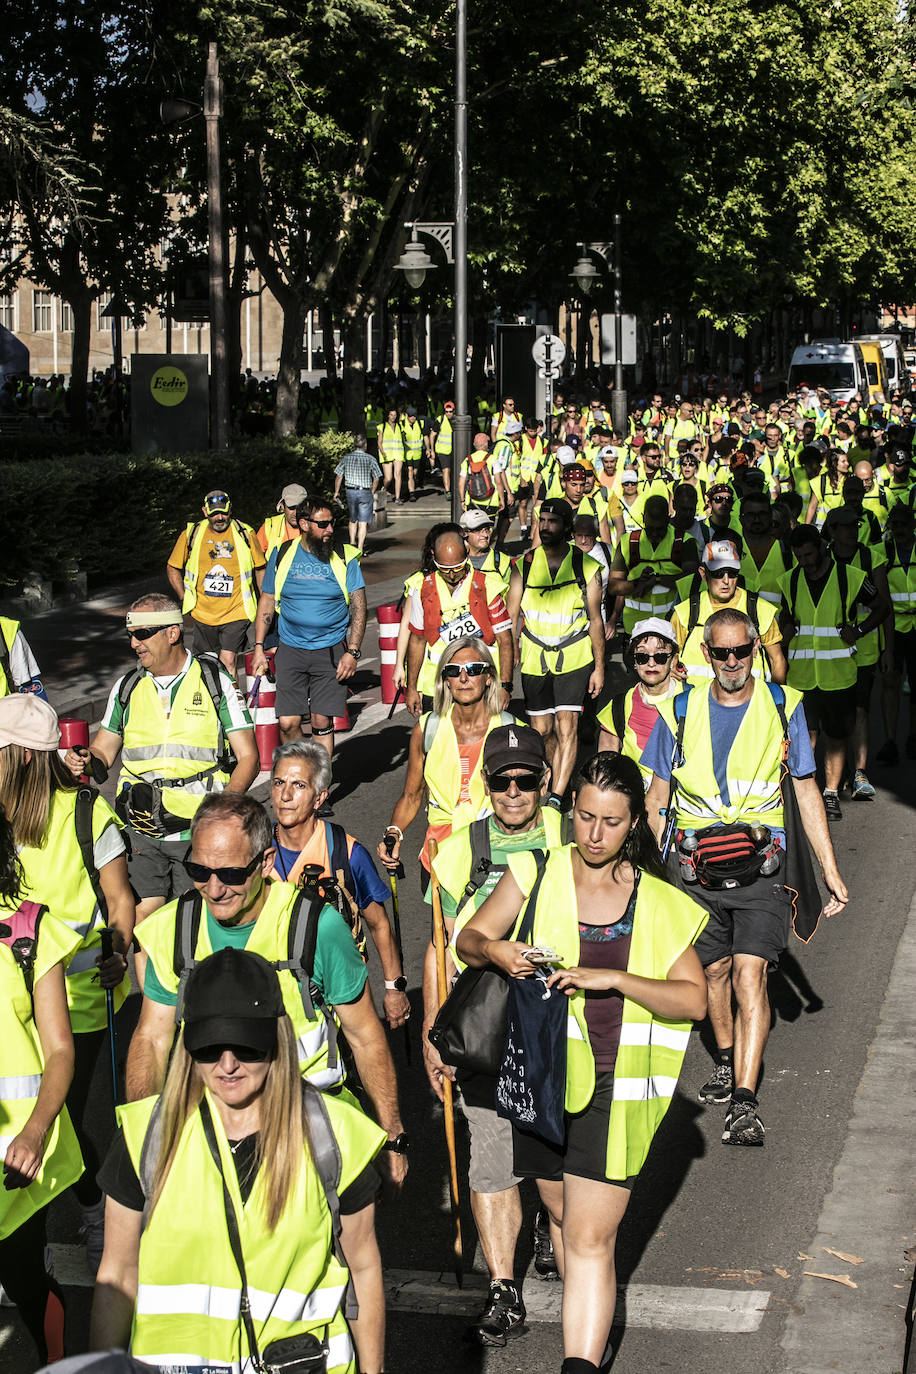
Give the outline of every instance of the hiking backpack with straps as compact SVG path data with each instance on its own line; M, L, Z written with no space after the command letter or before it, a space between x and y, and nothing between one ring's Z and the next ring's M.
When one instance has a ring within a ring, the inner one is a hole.
M587 609L587 584L584 572L584 553L582 549L574 545L571 549L571 562L573 578L582 595L583 605ZM532 550L525 554L521 566L522 587L523 591L527 588L533 560L536 550ZM566 583L558 583L543 587L535 587L531 590L543 593L556 590L570 584Z
M33 999L34 971L38 934L42 917L48 908L44 905L26 899L12 912L0 911L0 942L10 949L16 963L21 970L29 996Z
M489 827L491 818L487 816L476 819L468 828L471 854L471 864L468 881L465 885L456 909L456 917L474 897L487 880L493 869L492 850ZM570 842L568 818L564 815L561 819L561 845ZM500 877L507 869L508 863L497 864ZM536 855L541 855L541 850L531 850Z
M691 591L689 599L689 616L686 631L685 643L699 623L701 587L694 586ZM747 595L746 614L751 621L758 638L760 633L758 611L759 593L748 591Z
M93 811L99 792L88 785L82 785L77 790L74 817L75 830L82 861L90 880L103 923L108 924L108 906L94 858Z
M473 501L489 501L495 493L496 488L490 468L488 455L484 455L479 461L468 457L468 476L467 491L469 498Z

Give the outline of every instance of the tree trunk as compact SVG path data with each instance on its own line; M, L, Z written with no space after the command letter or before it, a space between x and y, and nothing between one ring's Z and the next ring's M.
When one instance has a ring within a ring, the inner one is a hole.
M366 316L360 312L345 316L342 326L342 337L344 344L342 406L342 424L344 429L354 434L365 433L366 419L365 413L366 397L367 343Z
M306 303L291 291L281 302L283 313L283 323L277 385L274 427L274 433L278 438L296 434L297 427L302 355L302 343L306 312Z
M66 297L71 308L73 330L71 349L71 367L68 400L71 427L76 432L85 432L87 425L87 399L93 298L86 291L74 292Z

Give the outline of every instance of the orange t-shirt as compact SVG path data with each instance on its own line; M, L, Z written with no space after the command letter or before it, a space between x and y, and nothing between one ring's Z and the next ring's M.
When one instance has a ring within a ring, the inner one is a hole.
M482 753L483 740L473 743L458 746L461 772L461 781L459 793L459 804L470 802L469 780L479 765ZM438 844L452 833L452 823L442 823L428 826L420 856L421 865L430 872L428 848L430 839L435 839Z

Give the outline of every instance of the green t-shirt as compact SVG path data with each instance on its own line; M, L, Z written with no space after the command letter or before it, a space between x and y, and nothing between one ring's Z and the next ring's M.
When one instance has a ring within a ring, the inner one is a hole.
M492 857L492 866L485 880L472 899L471 908L475 912L493 891L507 865L508 854L530 850L548 851L548 844L543 820L532 829L521 833L506 833L497 826L494 816L490 816L489 833ZM457 914L457 907L463 895L463 890L454 895L443 888L441 892L443 916L448 920L454 920Z
M327 1005L344 1005L355 1001L361 996L367 980L367 970L345 921L334 908L325 904L319 915L313 974L313 979ZM232 926L223 925L214 919L207 908L206 913L208 938L214 953L226 947L244 949L255 927L256 922ZM168 1006L176 1006L177 996L164 988L155 971L153 960L148 959L143 992L151 1001Z

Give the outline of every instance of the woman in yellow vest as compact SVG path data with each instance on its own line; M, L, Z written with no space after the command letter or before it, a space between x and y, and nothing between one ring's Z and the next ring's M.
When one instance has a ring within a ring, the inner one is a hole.
M497 669L491 654L481 638L466 635L445 648L437 666L432 711L422 714L412 732L403 792L395 805L390 823L377 847L377 855L389 871L397 870L405 830L416 818L426 792L428 799L428 825L420 857L422 887L424 894L429 881L428 841L434 837L438 842L455 830L492 811L482 781L483 742L492 729L515 719L501 710L502 691Z
M329 1181L339 1195L365 1173L384 1141L384 1133L356 1107L301 1083L294 1029L284 1009L277 973L259 954L228 947L198 963L188 980L183 1032L172 1059L161 1099L147 1098L122 1108L122 1134L116 1138L102 1173L108 1201L105 1249L93 1306L90 1344L95 1351L119 1347L154 1365L261 1369L279 1359L273 1343L293 1340L300 1349L325 1347L327 1374L354 1372L353 1346L343 1311L348 1272L336 1252ZM330 1143L340 1155L330 1180L322 1146Z
M66 993L75 1046L75 1068L66 1101L87 1170L73 1188L82 1212L81 1238L85 1241L89 1265L94 1273L102 1254L104 1202L95 1178L100 1161L86 1125L87 1107L94 1070L107 1033L106 990L113 990L115 1009L120 1007L130 990L126 958L134 930L135 904L128 880L125 845L120 833L123 826L105 800L87 787L80 788L58 754L60 731L57 716L49 704L33 695L18 695L0 700L0 801L13 830L22 872L24 896L49 908L74 934L76 945L66 964ZM112 935L112 957L102 959L102 932L107 926Z
M15 1304L38 1350L39 1363L60 1360L64 1354L64 1306L62 1290L45 1268L47 1208L51 1200L79 1178L83 1165L64 1102L73 1072L73 1044L67 1008L64 967L79 942L76 935L39 904L26 900L13 830L0 811L0 1080L0 1153L3 1159L4 1187L0 1189L0 1282L8 1300ZM31 966L27 970L10 948L18 939L30 942Z
M397 407L392 407L387 412L385 421L379 425L377 430L378 450L378 459L383 469L385 490L393 491L395 503L402 504L401 491L402 472L405 455L405 440Z
M537 963L553 966L548 984L567 993L566 1141L560 1149L531 1134L515 1132L515 1173L535 1177L551 1219L551 1234L563 1280L564 1374L595 1374L604 1357L616 1303L615 1242L633 1184L672 1098L693 1022L706 1016L706 978L692 944L708 919L700 906L671 886L648 825L642 778L632 758L603 752L589 759L576 778L573 813L575 844L551 852L537 893L531 946L510 938L535 883L536 863L530 854L514 855L496 889L457 937L457 953L471 966L495 965L512 977L531 976Z
M811 482L811 494L805 518L805 523L815 523L819 529L822 527L828 511L843 504L843 487L846 476L850 470L849 457L838 449L834 448L828 451L825 460L825 471Z

